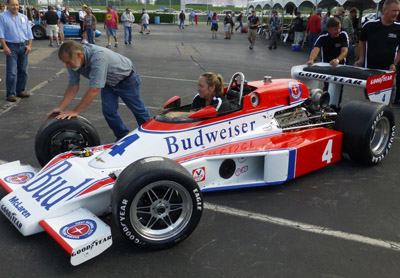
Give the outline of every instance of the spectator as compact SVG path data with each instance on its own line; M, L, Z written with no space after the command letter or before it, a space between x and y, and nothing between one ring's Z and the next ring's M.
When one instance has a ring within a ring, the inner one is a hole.
M243 16L243 14L241 11L239 15L238 14L236 21L240 24L235 28L236 32L238 29L242 29L243 27L243 18L242 20Z
M226 35L225 39L231 39L231 29L232 31L231 27L233 23L232 20L232 18L229 12L226 12L226 16L224 20L225 35Z
M146 34L150 34L149 24L149 20L150 20L149 16L146 11L145 9L144 11L141 19L143 28L143 32L146 31Z
M40 19L40 16L38 10L34 7L32 8L33 16L33 20L35 24L38 24Z
M260 23L260 21L257 15L255 10L252 10L251 14L252 15L248 17L248 29L249 27L248 34L248 39L250 43L249 49L253 49L254 47L257 34L257 28Z
M207 14L207 25L211 25L211 22L213 14L212 15L211 11L208 11Z
M46 27L46 33L49 38L50 41L49 46L53 47L54 46L53 41L54 36L56 38L57 46L59 46L60 45L58 36L59 30L59 25L60 21L57 14L54 10L54 7L50 7L50 8L43 17L42 19L43 23Z
M343 20L345 16L345 11L343 7L338 7L334 16L335 17L339 19L341 23L342 21L343 23Z
M195 25L194 24L195 13L193 9L190 14L190 17L191 25Z
M7 0L7 6L8 10L0 14L0 42L3 47L3 51L6 56L6 97L7 101L13 102L17 101L16 97L24 98L29 97L29 94L24 92L28 76L28 55L31 51L33 37L30 25L28 19L25 15L18 13L19 9L19 4L18 0Z
M212 34L212 38L215 39L217 38L218 24L218 22L219 20L216 12L214 12L212 17L211 24L212 22L211 28Z
M96 17L92 14L92 10L91 8L87 8L86 13L86 15L84 19L84 28L86 32L89 44L93 44L95 43L94 38L94 33L96 29L96 26L97 22Z
M180 22L179 27L179 29L184 29L185 14L183 10L182 10L180 14L179 15Z
M321 33L323 33L327 32L327 28L326 27L331 15L332 14L328 11L323 17L322 19L321 26Z
M138 124L141 125L150 119L149 113L143 102L140 93L141 80L139 74L133 66L131 60L123 56L108 49L94 45L88 44L79 44L74 41L68 41L61 46L58 53L59 59L66 65L69 75L69 83L64 93L64 97L58 106L49 112L46 116L50 117L55 115L59 119L69 119L78 115L87 108L99 92L101 92L102 108L103 114L108 124L112 130L117 140L121 139L130 132L124 124L118 113L118 99L121 98L134 115ZM89 88L76 107L72 110L66 110L72 102L79 91L80 74L89 79Z
M319 53L321 52L322 62L328 63L335 68L338 64L344 64L348 51L348 37L347 33L341 30L341 24L339 18L333 17L335 18L330 19L327 25L327 29L328 33L323 34L318 37L316 41L315 45L311 53L310 58L306 63L310 66L313 65L314 62ZM328 90L329 83L324 81L324 86L323 90L326 91ZM339 105L341 102L343 89L342 85L339 100Z
M314 47L315 43L316 40L321 33L321 16L322 10L323 9L319 8L316 10L316 14L312 15L309 20L307 26L307 31L309 39L309 53L310 55Z
M28 5L26 8L26 16L27 16L29 21L33 21L33 14L31 9Z
M111 47L111 37L113 37L115 41L115 47L118 47L118 40L117 31L119 23L119 18L118 14L114 11L112 9L112 5L108 5L107 7L107 11L105 15L105 18L104 29L106 29L106 33L108 38L108 43L106 47L108 48Z
M277 11L275 10L273 10L271 19L269 20L268 29L270 33L270 44L268 48L271 50L277 48L277 40L279 40L279 35L281 31L281 23L279 17L277 17Z
M382 19L376 20L370 20L363 25L359 42L359 50L360 48L359 58L354 65L357 66L385 70L396 71L400 60L400 54L397 50L400 40L400 23L395 22L397 17L399 14L400 2L397 0L386 0L383 6L382 14L383 13ZM400 96L393 93L390 102L394 102L398 104L400 100Z
M62 10L60 5L56 5L56 12L59 18L60 23L59 24L59 32L61 43L61 45L64 41L64 23L65 25L68 21L68 18L64 12Z
M199 15L195 14L195 23L197 26L198 22L198 16Z
M122 14L121 21L123 22L124 26L124 30L125 44L131 44L132 38L132 29L135 18L133 14L131 12L129 8L126 8L125 12Z
M86 12L87 6L88 5L84 4L81 9L78 13L78 19L80 26L80 34L82 38L82 43L86 43L87 41L87 39L86 32L83 31L84 27L83 28L84 19L86 15Z
M5 7L4 3L0 3L0 14L4 12L5 12Z
M349 59L355 60L354 59L354 52L355 48L354 44L356 39L353 24L353 19L356 18L357 10L354 6L353 8L351 8L348 16L347 16L343 19L342 30L346 32L348 34L349 38L349 48L347 60L349 63Z
M305 29L304 25L304 21L302 17L300 12L298 12L297 11L296 16L294 23L294 35L295 33L294 44L300 45L299 44L303 41L304 37L304 33Z
M66 24L70 23L70 20L69 7L67 6L66 5L63 11L63 12L67 19L67 23Z

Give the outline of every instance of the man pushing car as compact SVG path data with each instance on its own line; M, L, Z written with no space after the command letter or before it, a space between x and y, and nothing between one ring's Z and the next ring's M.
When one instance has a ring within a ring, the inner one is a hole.
M89 44L82 45L72 40L61 45L58 54L59 59L66 65L69 75L69 83L65 91L64 96L59 105L47 114L48 117L56 116L57 119L70 119L76 116L86 109L101 90L102 108L103 114L110 128L112 129L117 140L121 139L130 132L124 124L118 113L118 98L120 97L135 116L138 125L141 125L150 119L149 112L145 106L140 94L141 79L133 65L131 60L126 57L105 48ZM79 90L80 75L82 75L90 80L89 87L79 104L73 110L66 110L76 96Z

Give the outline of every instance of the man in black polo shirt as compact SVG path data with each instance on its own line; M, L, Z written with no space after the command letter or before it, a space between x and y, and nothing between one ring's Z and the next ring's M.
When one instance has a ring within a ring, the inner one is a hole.
M396 71L397 66L400 61L400 56L398 51L396 56L396 50L400 42L400 23L395 22L399 13L400 3L398 0L386 0L383 6L382 14L383 14L382 18L377 20L371 20L365 23L363 26L360 38L359 45L360 49L359 58L354 65L357 66L385 70ZM393 92L391 102L392 104L394 97L394 93ZM396 96L396 101L399 101L400 96Z
M320 35L317 39L314 47L310 55L310 59L306 62L309 66L313 65L314 61L321 51L322 62L329 63L330 65L335 67L339 64L345 64L346 55L347 57L349 41L347 33L341 30L341 25L340 20L334 17L328 21L327 25L327 29L328 33ZM328 90L329 83L325 81L323 90L325 91ZM339 99L339 105L342 97L343 87L342 86Z
M250 43L249 49L253 49L254 47L255 42L257 34L257 28L260 23L258 16L256 16L256 11L252 9L251 16L248 17L248 28L249 26L248 35L248 39Z
M46 28L46 33L48 37L49 35L50 42L49 46L53 47L53 37L55 37L56 38L57 46L59 45L58 32L59 34L59 25L60 21L58 16L56 12L54 11L54 7L49 6L49 9L43 17L42 19Z

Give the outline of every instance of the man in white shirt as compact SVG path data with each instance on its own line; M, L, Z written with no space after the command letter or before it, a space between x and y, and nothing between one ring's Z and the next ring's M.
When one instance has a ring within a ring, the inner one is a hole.
M124 25L125 43L126 44L131 44L132 38L132 29L135 18L133 14L131 12L129 8L126 8L126 11L122 14L121 21L122 21Z
M149 18L150 20L149 16L145 10L144 9L143 13L141 21L142 21L143 31L147 31L146 34L150 34L149 25Z

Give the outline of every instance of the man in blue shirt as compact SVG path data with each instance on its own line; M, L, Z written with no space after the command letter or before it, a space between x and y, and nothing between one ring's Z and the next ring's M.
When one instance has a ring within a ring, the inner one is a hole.
M0 42L3 46L4 52L6 56L6 97L8 101L13 102L17 100L16 96L23 98L29 97L29 94L24 93L28 75L28 55L31 51L31 47L33 38L32 32L29 23L28 19L25 15L18 13L19 9L19 4L18 0L7 0L7 6L8 10L0 14Z
M143 102L140 93L141 79L130 59L108 49L90 44L86 44L82 45L74 41L68 41L61 45L58 54L59 59L64 62L68 70L69 76L69 84L64 94L64 98L59 105L47 114L50 117L56 115L56 119L69 119L76 116L87 108L95 97L101 91L102 106L103 114L108 124L113 131L117 141L128 134L129 130L124 124L118 113L118 99L121 98L134 115L138 124L141 125L150 119L149 113ZM89 88L79 103L73 110L65 111L72 102L79 91L80 74L89 79Z

